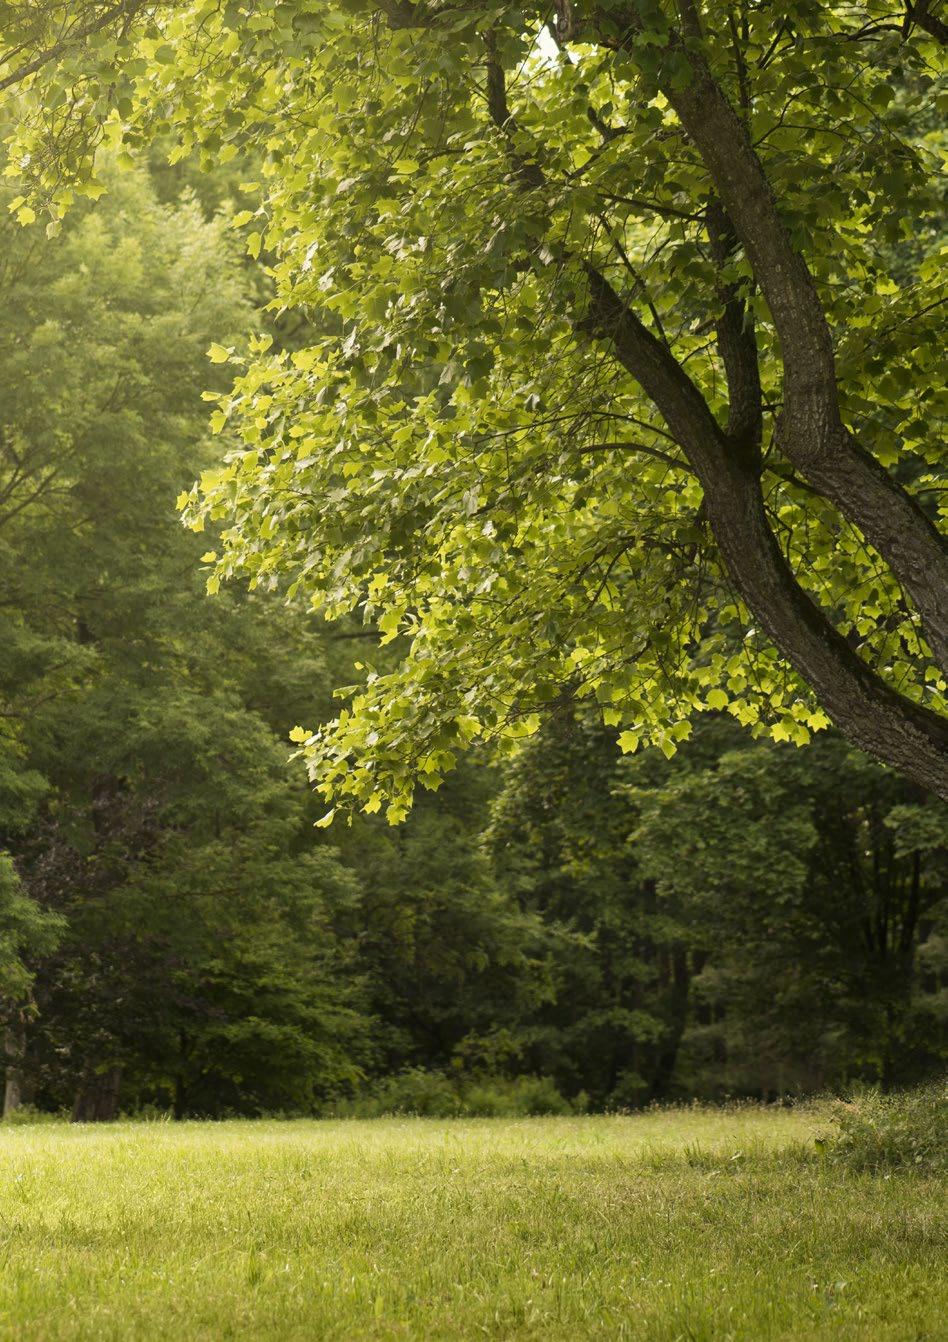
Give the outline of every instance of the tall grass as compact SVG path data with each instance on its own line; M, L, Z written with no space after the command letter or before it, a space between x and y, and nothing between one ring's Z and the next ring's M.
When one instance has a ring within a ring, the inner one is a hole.
M948 1085L941 1083L922 1087L910 1092L885 1095L873 1089L834 1106L835 1131L829 1139L818 1139L818 1146L834 1164L853 1170L880 1173L895 1170L908 1170L935 1175L948 1171Z
M120 1339L253 1339L258 1342L328 1339L647 1339L651 1342L766 1342L771 1339L857 1339L874 1342L942 1337L948 1304L942 1257L946 1224L941 1186L923 1172L874 1175L837 1166L817 1154L812 1139L827 1127L825 1112L743 1109L732 1111L665 1110L631 1117L153 1124L124 1123L106 1128L43 1125L0 1128L0 1338L56 1342Z

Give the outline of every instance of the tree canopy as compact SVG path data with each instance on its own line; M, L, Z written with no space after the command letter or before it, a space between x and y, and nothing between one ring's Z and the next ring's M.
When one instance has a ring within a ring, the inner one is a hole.
M517 739L563 698L592 698L627 750L646 740L673 752L697 711L720 708L778 740L801 742L832 720L855 742L942 795L948 794L948 728L944 715L948 612L936 351L943 313L938 271L943 212L936 111L945 28L932 4L743 0L727 5L649 0L544 6L369 1L68 5L5 6L6 85L17 88L10 171L24 181L14 212L52 230L77 194L98 195L93 151L102 141L127 155L155 133L212 163L254 150L261 165L233 222L274 276L276 305L303 313L313 333L296 349L214 341L209 356L234 374L212 418L225 452L184 503L190 525L223 524L208 587L236 575L304 599L331 618L354 612L398 646L397 662L371 669L332 725L297 733L326 800L404 815L417 779L432 787L474 738Z

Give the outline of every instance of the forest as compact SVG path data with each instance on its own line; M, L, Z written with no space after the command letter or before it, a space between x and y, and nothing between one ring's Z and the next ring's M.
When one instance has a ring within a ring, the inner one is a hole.
M279 593L232 584L204 593L214 530L182 527L174 498L220 456L203 399L227 385L213 349L239 338L271 293L230 226L246 164L201 174L155 150L143 165L100 164L104 195L71 210L54 238L40 240L4 208L0 356L4 418L0 457L0 970L8 1113L25 1106L91 1120L159 1110L179 1117L414 1110L439 1114L627 1110L658 1101L752 1097L771 1100L841 1089L859 1079L890 1087L922 1080L943 1066L948 973L944 805L827 729L806 745L756 738L727 711L708 710L672 757L656 747L625 755L594 705L572 696L511 753L479 748L395 826L371 813L319 829L322 810L288 739L298 723L331 719L335 691L368 660L383 672L399 654L350 617L334 625ZM299 322L286 312L267 319L273 340L302 349Z
M945 466L947 0L0 0L0 1342L578 1342L924 1342L944 1334L948 1091L948 477Z

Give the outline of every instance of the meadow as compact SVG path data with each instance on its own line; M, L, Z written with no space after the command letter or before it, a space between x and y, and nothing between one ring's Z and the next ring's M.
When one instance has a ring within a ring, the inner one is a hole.
M937 1182L915 1173L876 1175L844 1173L819 1158L813 1140L825 1126L825 1111L741 1109L728 1111L670 1110L633 1116L499 1120L243 1121L216 1123L21 1124L0 1127L0 1338L60 1342L82 1339L355 1339L416 1338L647 1339L651 1342L724 1342L728 1339L863 1339L874 1342L945 1337L948 1297L943 1266L945 1211Z

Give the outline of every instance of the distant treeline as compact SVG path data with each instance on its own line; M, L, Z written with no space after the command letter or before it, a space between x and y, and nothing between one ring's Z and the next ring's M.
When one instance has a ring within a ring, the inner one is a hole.
M918 1080L940 1066L948 1005L945 808L825 732L806 748L755 741L726 714L707 713L671 761L655 751L622 757L611 733L564 694L562 710L511 759L475 758L394 829L376 815L314 829L323 809L287 752L290 729L338 711L330 693L360 661L387 656L356 627L327 627L269 590L265 570L255 591L206 597L200 562L215 540L182 528L174 495L221 458L221 439L207 443L201 392L218 384L204 351L253 325L259 279L236 254L217 207L234 185L226 176L200 201L168 176L116 171L99 206L71 214L59 236L41 246L1 210L0 387L0 997L9 1110L23 1103L92 1120L155 1105L185 1116L453 1105L484 1113L511 1107L632 1107L658 1099L813 1092L864 1077L888 1085Z

